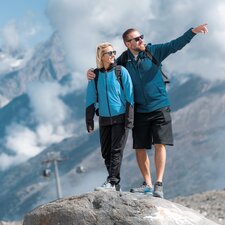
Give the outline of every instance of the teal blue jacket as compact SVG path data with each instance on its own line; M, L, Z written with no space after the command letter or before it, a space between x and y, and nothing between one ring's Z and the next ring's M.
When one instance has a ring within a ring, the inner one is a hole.
M138 60L136 62L133 55L128 49L128 60L126 64L126 67L131 77L133 83L134 91L135 112L151 112L156 110L170 105L165 85L163 81L161 72L158 66L157 66L150 60L145 51L140 52L138 56ZM160 64L165 58L171 54L176 52L181 49L187 44L188 44L195 35L190 28L189 30L180 37L167 43L161 44L157 44L153 45L150 43L146 45L146 47L156 59ZM121 65L121 55L117 60L117 64Z
M89 125L93 130L93 119L95 110L98 106L99 112L100 122L109 121L118 121L118 118L124 118L122 122L130 121L130 124L127 123L128 128L132 128L133 124L133 118L129 118L134 116L130 114L133 114L129 111L133 110L134 103L133 92L133 88L132 81L128 72L127 69L121 66L121 75L122 87L115 73L115 65L111 65L113 66L107 71L103 70L104 69L99 70L97 85L98 95L98 104L97 101L97 95L95 81L93 80L88 81L87 91L86 96L86 119L87 129ZM111 120L107 120L108 117Z

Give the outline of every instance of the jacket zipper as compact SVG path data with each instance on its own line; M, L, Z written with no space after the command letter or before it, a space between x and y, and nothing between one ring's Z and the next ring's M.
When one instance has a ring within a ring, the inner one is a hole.
M141 76L140 77L139 66L141 62L141 60L142 59L137 59L140 60L140 63L138 60L137 64L136 62L137 72L138 70L138 75L140 79L141 85L142 89L141 87L142 92L145 102L146 106L147 105L147 101L148 103L146 96L145 97L144 87Z
M119 92L117 92L120 100L123 106L125 107L125 105L123 101L122 102L122 98Z

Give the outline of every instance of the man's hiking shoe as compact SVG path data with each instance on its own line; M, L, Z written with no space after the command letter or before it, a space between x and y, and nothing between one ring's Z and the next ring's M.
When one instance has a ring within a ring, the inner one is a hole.
M130 189L130 192L135 193L148 194L152 195L153 193L153 188L147 184L145 183L147 182L143 182L143 184L139 187Z
M163 189L163 187L162 182L156 182L154 186L153 196L155 197L164 198Z
M103 186L97 187L94 189L95 191L108 190L116 191L116 186L111 184L110 182L106 181L106 182L101 185Z

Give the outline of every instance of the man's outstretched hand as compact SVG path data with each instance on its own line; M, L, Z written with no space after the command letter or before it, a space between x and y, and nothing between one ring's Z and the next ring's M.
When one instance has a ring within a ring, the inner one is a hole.
M192 32L196 34L200 33L204 33L204 34L208 33L207 24L207 23L200 25L195 28L192 29Z

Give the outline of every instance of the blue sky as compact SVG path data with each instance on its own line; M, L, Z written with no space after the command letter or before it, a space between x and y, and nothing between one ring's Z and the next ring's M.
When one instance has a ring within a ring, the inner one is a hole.
M14 27L20 33L20 37L26 39L21 41L24 45L30 47L41 41L45 40L52 34L52 29L49 23L49 20L46 15L46 11L48 0L21 0L17 1L13 0L1 0L0 9L0 35L3 31L5 29L10 25ZM27 32L32 28L36 28L36 32L31 32L29 36ZM0 44L5 41L1 34Z

